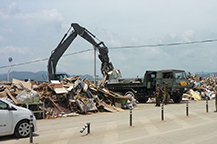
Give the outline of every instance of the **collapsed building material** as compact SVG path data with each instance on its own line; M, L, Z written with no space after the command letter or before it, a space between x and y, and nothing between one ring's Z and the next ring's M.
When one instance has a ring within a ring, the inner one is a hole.
M60 112L62 111L60 107L51 99L53 98L49 98L49 99L52 103L55 108Z
M7 97L7 92L4 90L0 92L0 98Z
M52 84L48 86L50 87L50 88L54 90L56 94L61 94L65 93L66 95L67 92L65 88L63 86L59 81L51 81Z
M190 86L191 86L189 91L187 93L183 95L184 98L188 98L196 100L196 101L201 100L205 100L206 98L210 99L214 99L215 97L215 87L217 86L214 78L213 77L207 78L198 77L198 75L192 74L189 73L188 78L189 78Z
M87 97L89 98L93 98L93 97L92 93L88 90L88 85L83 81L77 80L74 85L74 88L77 93L81 93L82 91L85 92Z
M114 98L127 100L131 100L131 98L127 96L123 96L117 93L110 91L106 88L98 88L99 91L103 93L108 95L109 96L110 96Z
M81 111L81 113L86 113L92 111L94 112L97 111L97 107L95 106L94 101L93 99L86 99L82 98L84 99L77 99L76 102L78 105Z
M100 84L99 82L97 87L100 88L103 86L107 78L107 75L106 74L100 82Z
M31 82L27 81L29 82L26 82L19 80L13 78L12 81L13 84L18 85L22 84L25 88L31 89L32 87L32 86Z
M78 80L82 80L81 79L77 74L75 77L71 77L63 78L63 79L62 83L66 85L73 85L74 82Z
M19 102L19 104L24 103L29 103L38 102L40 97L40 95L35 91L31 89L32 90L24 89L23 91L16 96L17 101L17 105Z
M105 88L101 85L96 86L91 82L86 79L82 79L78 76L73 77L64 78L62 82L57 81L53 81L50 83L42 83L42 84L30 82L25 82L17 79L13 79L13 83L1 82L0 85L0 97L4 97L8 99L15 104L21 105L28 103L30 104L36 102L44 103L44 107L38 106L39 110L45 110L45 119L51 119L60 117L75 116L79 113L84 114L88 112L100 112L104 111L115 112L123 111L119 105L121 103L126 104L128 100L132 100L130 97L121 95L117 93L111 91Z
M12 96L8 88L6 88L5 91L8 95L13 101L15 104L18 104L17 100L13 97L15 96Z
M98 105L99 103L98 108L101 110L99 111L104 111L105 110L111 112L116 112L123 111L123 109L113 106L110 105L105 103L104 101L98 101Z

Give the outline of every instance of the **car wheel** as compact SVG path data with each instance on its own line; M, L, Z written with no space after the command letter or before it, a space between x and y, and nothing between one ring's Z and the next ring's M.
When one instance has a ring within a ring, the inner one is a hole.
M25 137L29 136L30 130L30 125L28 120L22 120L24 121L20 121L16 126L15 131L15 136L18 137Z
M141 98L140 98L137 100L141 103L146 103L148 101L148 97L143 97Z

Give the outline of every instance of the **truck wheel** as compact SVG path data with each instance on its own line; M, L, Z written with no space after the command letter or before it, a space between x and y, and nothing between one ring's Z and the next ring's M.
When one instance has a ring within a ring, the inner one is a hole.
M135 96L133 92L131 91L127 91L125 94L125 96L127 96L131 98L132 96L135 100Z
M137 100L141 103L146 103L148 101L148 97L143 97L141 98L140 98Z
M179 96L178 96L174 98L173 99L174 102L176 103L180 103L182 99L182 95L181 95Z
M16 125L15 132L14 131L15 136L20 138L21 137L25 137L29 136L30 131L30 127L29 122L28 120L23 120L21 121Z

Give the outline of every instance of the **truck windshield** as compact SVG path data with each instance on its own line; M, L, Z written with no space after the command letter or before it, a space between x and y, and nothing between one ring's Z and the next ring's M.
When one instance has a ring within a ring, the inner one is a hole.
M174 72L174 77L177 79L186 79L186 77L185 72Z

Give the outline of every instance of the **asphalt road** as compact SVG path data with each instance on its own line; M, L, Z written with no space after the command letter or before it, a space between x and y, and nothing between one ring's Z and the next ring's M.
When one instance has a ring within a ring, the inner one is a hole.
M177 104L169 104L164 107L164 122L161 121L161 107L154 107L154 103L144 104L139 104L133 111L132 127L129 127L129 109L122 112L114 113L105 112L101 113L93 113L86 115L81 115L74 117L63 118L44 120L37 120L38 131L35 131L33 141L37 144L108 144L130 144L134 143L139 144L188 144L205 144L203 143L212 144L216 144L217 136L217 113L214 113L214 100L209 100L209 114L206 113L206 101L189 101L189 117L186 117L186 103L184 102ZM29 138L18 139L13 136L7 136L3 137L0 137L0 144L29 144ZM89 122L91 123L90 133L88 136L86 130L82 133L79 132L84 125Z

